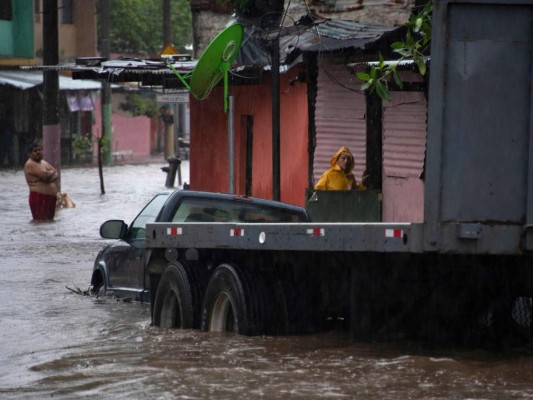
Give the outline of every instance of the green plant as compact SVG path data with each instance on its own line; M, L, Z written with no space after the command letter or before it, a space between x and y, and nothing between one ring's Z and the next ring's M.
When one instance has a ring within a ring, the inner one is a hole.
M96 144L100 143L100 150L101 154L107 151L109 147L109 138L105 137L95 136L90 134L86 134L78 137L74 139L72 143L73 149L73 154L75 158L84 158L87 154L92 153L93 147Z
M159 54L162 45L168 44L163 42L163 34L162 13L163 1L131 0L110 0L110 31L109 44L111 53L124 53L142 56ZM179 51L185 52L186 46L192 43L192 22L190 0L171 0L170 5L170 23L172 27L170 41ZM102 8L99 0L97 0L97 12L101 12ZM98 23L101 29L102 18L98 18ZM101 51L102 43L99 45ZM100 36L100 40L105 39Z
M432 11L433 7L431 3L427 3L422 9L417 12L412 14L406 24L407 31L406 36L404 41L398 41L391 44L392 49L402 57L394 63L386 63L380 53L378 65L371 65L369 72L357 72L357 77L364 82L361 89L376 93L381 98L388 101L392 100L388 85L391 78L399 88L403 87L402 81L397 69L400 62L406 59L412 59L418 70L421 75L425 75L426 71L425 57L424 53L428 50L431 40L432 18Z
M136 94L130 94L126 96L126 102L120 104L119 106L121 110L131 112L135 116L139 116L143 115L149 117L153 117L157 115L158 111L157 103L153 97L149 97Z

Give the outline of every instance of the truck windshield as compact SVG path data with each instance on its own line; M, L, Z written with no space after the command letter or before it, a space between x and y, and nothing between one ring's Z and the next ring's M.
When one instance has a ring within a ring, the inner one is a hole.
M305 214L297 211L283 208L238 201L232 201L194 198L184 198L171 221L176 222L235 222L260 223L299 222L307 222Z
M145 239L145 228L147 223L151 223L155 221L168 197L168 193L163 193L155 196L145 207L138 215L132 223L130 229L129 235L130 239Z

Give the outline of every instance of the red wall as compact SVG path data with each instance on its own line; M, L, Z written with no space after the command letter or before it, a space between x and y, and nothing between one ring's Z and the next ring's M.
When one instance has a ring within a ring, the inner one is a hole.
M253 144L252 195L256 197L272 199L272 150L271 80L268 76L261 85L230 87L230 95L234 96L235 178L235 193L245 194L245 152L246 146L245 115L253 116ZM199 101L191 97L190 122L191 126L190 153L190 179L191 189L224 192L228 192L229 188L228 166L227 115L223 109L223 89L217 86L205 100ZM308 164L307 144L308 130L308 118L306 85L301 83L292 86L288 86L288 79L296 74L292 71L280 77L280 172L280 185L281 201L304 206Z

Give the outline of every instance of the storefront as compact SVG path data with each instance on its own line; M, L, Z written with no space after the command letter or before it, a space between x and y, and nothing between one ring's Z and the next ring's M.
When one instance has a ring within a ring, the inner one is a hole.
M0 168L14 168L21 167L27 158L27 147L33 142L42 138L43 83L43 72L9 71L0 71ZM94 115L98 98L98 91L101 87L101 83L97 81L85 80L74 80L69 77L59 76L59 98L58 107L61 136L62 165L77 162L73 152L73 143L75 139L83 135L92 135L96 119Z

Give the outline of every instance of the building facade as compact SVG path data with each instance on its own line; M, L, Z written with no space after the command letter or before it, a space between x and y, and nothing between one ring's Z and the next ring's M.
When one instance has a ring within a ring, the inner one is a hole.
M384 221L403 221L420 222L423 218L423 174L425 147L427 102L424 93L404 90L392 92L392 102L380 102L379 133L368 131L368 100L354 72L347 67L352 62L377 59L382 46L389 47L393 39L385 39L380 46L381 34L398 31L397 27L405 23L410 15L414 2L359 2L356 8L352 2L308 2L310 10L303 7L303 2L292 2L284 24L289 29L309 11L320 21L319 15L329 19L329 24L317 24L324 34L318 39L306 33L302 24L298 30L293 29L292 38L282 35L280 57L286 60L281 76L280 129L280 196L282 201L304 206L318 178L329 166L331 156L342 146L348 146L355 155L355 176L359 182L368 167L368 135L379 135L380 148L378 190L382 192L381 217ZM235 193L271 198L273 194L272 117L272 99L270 73L266 68L260 81L254 84L229 87L235 98ZM227 118L219 109L222 99L219 88L215 88L209 97L201 102L191 100L191 189L228 191ZM206 159L216 160L216 168L205 168L202 161ZM296 48L300 49L300 58L291 59L286 55ZM411 81L419 78L406 71L401 73L404 79ZM221 19L221 10L209 9L198 13L215 14ZM347 22L348 19L367 21L360 24ZM364 33L376 30L375 39ZM210 4L205 1L200 4L205 8ZM226 23L232 18L226 16Z
M0 117L2 121L0 136L2 152L0 156L0 167L16 167L22 165L27 155L27 146L32 142L42 138L43 81L42 74L21 71L20 67L28 65L43 65L43 0L0 0ZM67 76L61 76L58 107L60 122L62 160L67 163L74 160L72 144L75 138L92 132L99 87L97 82L84 82L70 83L72 79ZM95 0L58 0L58 54L60 63L71 62L78 57L97 56L96 13Z
M0 0L0 168L21 167L27 158L27 148L30 143L43 139L43 72L22 71L20 66L38 66L43 64L43 50L44 44L43 29L46 19L43 13L44 0ZM102 133L102 127L100 90L101 81L71 79L69 70L60 70L58 106L61 141L61 164L92 163L96 160L95 149L88 149L85 155L76 151L77 140L82 137L94 138ZM98 56L97 41L97 15L96 0L57 0L58 24L58 52L59 64L72 63L78 58ZM127 161L144 160L150 157L150 147L151 121L147 117L135 116L120 111L121 95L117 94L113 100L112 120L113 132L109 148L112 153L121 154L112 161Z

